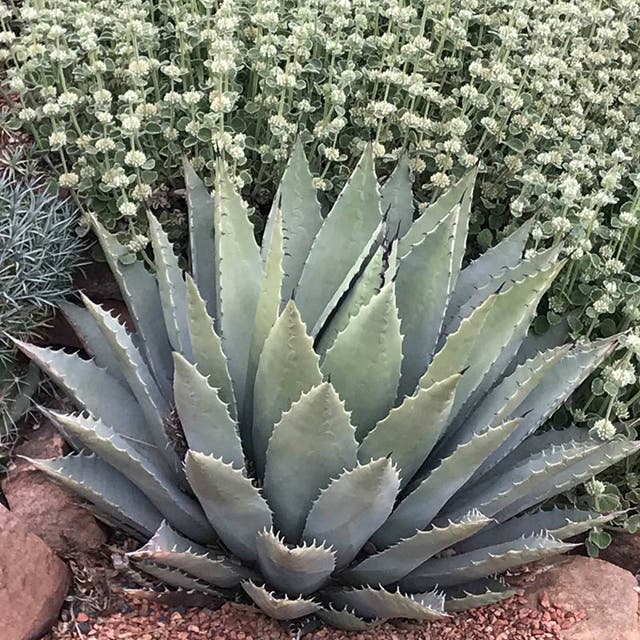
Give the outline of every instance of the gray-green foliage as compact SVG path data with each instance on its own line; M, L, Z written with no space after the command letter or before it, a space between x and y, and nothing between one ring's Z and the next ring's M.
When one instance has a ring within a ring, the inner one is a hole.
M71 275L73 267L79 264L82 243L74 231L77 221L73 207L48 189L43 179L18 174L10 165L0 171L0 442L12 432L16 421L25 411L24 400L34 389L33 373L26 374L15 361L16 351L7 334L25 339L33 338L46 323L55 305L71 292ZM31 156L24 149L14 151L17 162L28 162Z
M111 263L139 332L131 336L119 320L88 300L75 309L76 323L93 361L20 342L18 346L74 398L80 413L62 414L45 410L82 452L36 465L92 502L100 516L144 537L157 530L142 548L130 554L131 562L172 585L198 589L243 589L257 605L274 618L290 619L314 613L332 624L349 629L366 627L370 621L400 617L422 619L502 598L511 592L491 575L573 548L563 541L613 516L578 510L530 511L549 497L587 479L640 447L618 435L599 440L573 427L538 440L528 437L615 346L616 339L557 348L525 358L527 334L539 301L563 266L554 250L522 257L526 233L515 235L461 271L474 176L466 176L413 223L413 200L407 175L379 189L368 149L327 217L318 225L317 207L308 200L311 181L302 149L298 146L285 173L261 251L256 244L246 208L219 164L212 203L188 167L191 228L213 230L198 236L194 247L195 281L182 276L162 228L151 218L157 280L139 263L121 263L122 245L95 220L93 226ZM164 424L174 404L189 448L183 457L173 446ZM318 231L310 245L307 224ZM421 314L410 305L415 295Z

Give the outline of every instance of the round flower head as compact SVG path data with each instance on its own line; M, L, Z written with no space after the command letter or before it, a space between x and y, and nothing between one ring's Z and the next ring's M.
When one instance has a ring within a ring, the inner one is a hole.
M79 182L79 178L78 174L71 172L67 173L64 173L59 176L58 182L60 187L64 187L71 188L76 186Z
M603 418L596 421L591 429L591 433L597 438L602 441L606 441L610 440L617 434L617 430L614 424L608 419Z
M585 487L588 494L593 497L599 496L604 494L606 490L606 486L604 482L595 479L585 483Z
M130 150L125 156L125 164L134 167L138 168L145 164L147 159L145 154L141 151L137 150Z
M637 356L640 356L640 333L633 332L626 335L621 339L621 343L629 349L633 353Z
M136 234L130 241L128 244L128 248L135 253L142 250L146 247L150 240L144 235L140 234Z
M126 217L131 217L136 215L137 211L137 204L127 201L124 202L119 205L119 210L122 215Z
M631 385L636 382L636 371L632 364L627 362L617 362L617 363L607 366L603 373L603 377L619 388L623 388Z
M48 138L51 149L58 149L67 144L67 134L63 131L55 131Z

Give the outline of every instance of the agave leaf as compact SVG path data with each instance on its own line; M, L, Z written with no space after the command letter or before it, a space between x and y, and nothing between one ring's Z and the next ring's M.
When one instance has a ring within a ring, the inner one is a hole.
M493 579L483 579L474 582L445 590L445 611L450 612L457 612L466 610L471 608L493 604L516 594L517 590L511 588L504 583Z
M19 349L49 375L58 386L71 396L79 407L100 418L120 434L143 441L148 441L148 429L144 413L129 390L92 361L83 359L75 354L68 354L63 351L39 347L14 339L13 341Z
M232 588L237 586L245 579L255 577L252 572L223 554L216 554L178 534L164 521L150 540L142 547L135 551L128 553L127 557L136 562L148 562L178 570L211 585L222 588Z
M490 469L489 474L496 477L501 475L517 466L531 456L554 446L559 447L564 444L573 442L580 443L592 440L588 430L574 425L560 429L550 429L532 435L528 437L498 463ZM481 477L483 482L487 480L489 475Z
M344 302L349 293L355 286L368 265L374 257L379 245L379 240L383 230L383 222L381 221L369 240L365 245L360 255L322 311L310 330L310 334L315 340L323 333L331 319L333 317Z
M195 281L206 303L209 314L213 317L217 316L216 302L217 298L216 287L216 270L214 228L214 202L209 190L203 182L197 175L192 165L188 160L184 159L183 164L184 169L189 228L191 256L191 270Z
M322 382L322 375L319 368L319 359L313 348L312 340L308 335L295 303L290 300L276 322L265 342L257 371L254 390L253 425L253 453L258 477L263 477L267 446L275 424L300 396Z
M83 415L67 415L49 410L41 409L47 417L102 458L106 462L114 467L139 488L170 523L196 541L207 542L212 539L213 533L197 503L179 489L173 482L169 471L158 454L148 450L144 453L102 422Z
M167 333L172 348L190 358L191 348L187 319L186 289L182 271L167 235L157 219L152 213L148 211L149 233L154 253L154 259L159 290Z
M360 445L358 452L358 458L360 462L389 455L399 468L401 477L401 489L405 486L421 466L438 440L447 421L453 402L457 385L461 378L461 374L455 374L444 380L436 383L425 389L420 388L415 396L407 397L400 406L395 408L371 430Z
M401 256L396 277L397 303L403 338L402 376L400 381L398 397L402 398L413 394L420 379L432 358L442 326L445 311L452 286L454 249L460 209L457 207L432 231L426 235L405 254Z
M458 372L462 371L468 367L470 354L475 346L484 334L486 320L492 309L497 297L493 295L488 298L467 318L463 319L458 329L448 336L441 349L437 352L429 366L419 382L419 387L427 388L435 383L443 380Z
M386 266L383 276L382 284L386 284L395 278L399 263L399 243L396 239L387 244L384 248L383 266ZM386 260L386 265L384 264Z
M370 241L381 220L380 197L375 173L372 149L369 145L315 237L302 272L295 296L302 317L309 329L313 328L325 308L336 293L344 284L352 269L358 269L363 250Z
M551 326L542 334L537 334L534 330L530 330L524 339L518 351L503 375L508 376L512 374L516 367L535 357L539 353L564 345L570 342L571 338L568 324L564 319L558 323Z
M569 396L602 362L613 350L618 342L613 338L575 347L558 359L553 360L550 367L545 368L543 377L517 408L517 412L524 417L522 422L514 432L487 460L479 470L478 477L491 469L550 417L566 400Z
M400 255L405 255L411 247L420 241L424 235L432 231L449 215L456 205L461 204L466 192L473 189L476 171L472 169L446 191L415 220L405 235L400 239L399 248Z
M162 522L162 515L137 486L111 466L93 454L76 454L49 460L26 459L36 468L92 504L99 513L107 517L111 525L114 521L139 537L149 538Z
M130 251L118 241L115 235L111 234L99 223L95 217L91 217L91 222L112 272L116 280L135 325L145 357L165 397L170 397L172 373L171 350L165 325L161 299L157 283L153 275L148 272L141 261L136 261L130 264L124 264L120 259Z
M217 593L207 583L177 569L170 567L143 560L135 563L137 568L160 581L172 586L191 591L196 591L211 594Z
M63 301L59 305L66 320L70 324L85 350L94 357L95 363L100 367L107 370L110 375L121 383L126 384L125 378L121 370L119 363L108 344L105 342L103 334L94 318L86 309L78 305Z
M544 532L548 533L558 540L562 540L576 536L596 526L602 525L617 517L620 513L602 514L597 512L574 509L555 508L550 510L524 514L486 529L472 536L456 545L456 553L464 553L494 544L505 543L522 537Z
M333 627L348 631L366 631L374 628L384 621L376 619L370 621L362 619L347 607L341 609L335 609L331 604L326 607L318 611L316 615L325 622Z
M604 452L602 450L611 445L614 450L620 446L624 447L625 441L618 441L604 444L591 440L583 442L573 442L547 449L528 458L512 469L505 472L502 476L497 478L489 477L468 488L465 492L458 495L447 508L447 515L465 512L471 504L489 516L494 516L526 496L543 490L549 482L551 486L559 485L559 477L568 470L572 473L580 467L580 463L587 463L587 470L593 453L599 459ZM527 506L532 506L535 501Z
M321 608L315 601L302 598L292 599L286 596L282 597L276 596L273 592L269 592L265 587L258 585L251 581L247 580L242 583L242 587L257 606L265 613L271 617L280 620L289 620L313 614Z
M264 531L259 533L257 537L258 563L262 574L272 586L281 592L296 596L308 594L318 590L329 578L335 566L334 552L322 545L306 545L289 547L274 531Z
M356 463L357 444L355 438L355 432L343 403L330 383L324 382L302 395L282 417L274 429L268 446L264 479L263 492L273 512L277 530L292 542L298 540L310 508L322 489L326 488L332 479L338 477L343 470L353 468Z
M185 459L187 478L207 517L226 546L241 559L251 563L257 561L256 538L258 532L272 527L272 516L267 504L250 480L239 470L217 458L189 450Z
M310 510L301 539L310 544L315 540L322 540L336 552L336 567L340 569L346 566L354 558L370 537L388 518L399 490L400 481L398 472L389 459L382 458L346 471L323 491Z
M413 183L411 175L407 156L403 155L399 160L391 175L381 188L381 199L382 211L386 213L388 234L386 239L390 240L393 237L402 238L410 228L413 221L414 211L412 188Z
M265 341L279 316L282 298L281 293L283 278L283 239L282 216L279 210L276 215L271 233L270 243L265 265L264 276L258 301L255 323L249 354L245 403L246 410L243 422L250 431L242 437L245 442L251 443L251 421L250 413L253 409L253 393L256 373Z
M477 511L472 511L457 522L450 522L442 527L432 527L426 531L421 531L376 554L369 557L351 569L342 574L341 579L351 584L372 584L385 585L397 582L426 561L435 555L485 528L492 521Z
M302 273L304 264L315 237L322 225L323 220L313 181L301 140L297 139L293 147L292 153L281 180L266 226L263 238L262 253L263 261L267 256L267 249L272 241L272 233L278 209L282 212L282 224L284 232L284 254L282 264L284 275L282 283L282 301L290 300Z
M216 250L220 325L223 349L229 361L229 369L233 383L239 416L242 416L250 345L255 323L255 318L263 267L246 206L233 186L224 166L220 160L216 173L215 206L215 228Z
M495 516L498 521L502 522L527 509L542 502L548 498L570 489L584 482L619 461L637 452L640 448L640 443L623 440L616 440L604 444L597 450L583 460L579 459L565 469L561 468L547 478L537 477L538 483L531 490L496 513Z
M169 411L169 407L137 347L121 322L82 294L83 303L93 318L118 361L129 387L133 393L144 414L153 441L158 448L167 458L170 463L173 459L173 453L168 447L168 440L165 430L165 419Z
M505 571L510 568L567 552L580 545L563 543L546 534L540 534L522 538L506 543L494 545L463 554L429 560L402 580L401 587L408 590L425 589L436 585L443 587L459 585Z
M538 354L536 357L520 366L509 376L505 378L490 391L473 411L455 435L455 442L468 440L474 433L478 432L488 425L494 425L514 416L516 411L521 415L526 413L528 409L520 408L522 404L544 377L571 349L571 345L566 345L550 351Z
M454 313L466 303L473 296L475 292L484 288L492 283L495 275L518 266L522 260L525 248L534 220L531 219L518 227L513 233L506 237L499 243L485 252L478 258L461 271L450 299L450 306L447 316L446 324L453 319Z
M379 247L363 269L362 273L358 275L353 285L347 292L344 298L335 311L329 318L319 337L316 342L316 350L322 357L333 344L338 334L346 328L351 318L355 316L362 307L369 303L372 297L381 290L384 280L384 249Z
M188 318L190 337L193 348L194 360L198 369L203 376L207 377L210 385L218 390L221 400L228 405L231 417L237 419L237 409L231 379L229 373L227 359L222 349L222 343L214 327L213 321L206 310L205 301L201 296L192 278L187 273L186 280Z
M547 269L513 284L510 288L498 294L485 320L485 326L491 327L491 331L483 333L482 340L477 341L469 354L469 367L458 387L458 391L451 416L457 416L456 422L448 431L448 436L452 435L468 413L495 383L515 354L535 314L539 301L563 266L563 261Z
M321 367L324 374L329 377L352 415L352 422L356 427L359 441L381 419L387 415L396 398L402 360L402 339L395 301L395 285L391 281L353 317L343 332L338 335L326 355Z
M396 618L408 618L422 620L429 620L444 617L444 595L434 592L407 594L400 591L389 591L383 588L363 587L362 588L333 590L327 593L332 605L337 608L347 607L358 615L367 618L379 618L383 619Z
M522 260L515 267L504 269L493 275L483 287L472 291L461 306L459 312L453 319L451 323L446 325L447 332L455 330L462 318L466 317L490 295L500 288L508 288L524 279L533 277L542 271L546 271L558 261L561 245L557 245L549 249L535 253L532 257Z
M374 535L372 540L377 546L386 547L405 537L413 535L416 530L425 528L459 489L469 478L495 447L507 437L519 423L518 418L487 429L466 442L458 446L450 456L441 460L436 468L403 499L385 523ZM474 508L473 504L462 514L457 515L455 520Z
M448 299L450 300L451 294L455 288L461 269L466 249L473 197L474 188L478 171L477 166L463 177L467 187L462 195L455 230L454 248L453 251L451 285Z
M174 353L175 370L174 389L176 408L190 449L205 454L213 454L226 462L241 468L244 464L244 456L237 426L229 413L228 407L220 398L218 390L210 386L204 376L180 354Z

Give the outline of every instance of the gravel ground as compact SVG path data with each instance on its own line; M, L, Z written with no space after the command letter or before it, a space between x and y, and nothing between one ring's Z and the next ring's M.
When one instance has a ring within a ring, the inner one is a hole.
M45 640L321 640L561 640L560 632L584 618L584 613L567 611L553 606L543 594L538 610L527 608L525 598L515 596L498 604L484 607L453 616L447 619L420 625L401 623L394 625L386 624L367 632L346 632L325 628L305 628L299 631L268 618L251 606L227 602L218 608L174 606L163 604L138 591L121 596L113 613L92 617L84 613L79 613L58 624Z

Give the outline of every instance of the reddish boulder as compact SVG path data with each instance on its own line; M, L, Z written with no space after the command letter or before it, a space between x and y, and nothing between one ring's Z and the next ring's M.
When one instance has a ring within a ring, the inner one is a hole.
M521 586L525 587L525 594L532 607L548 601L554 606L581 614L584 618L570 628L560 632L562 640L640 640L640 627L638 617L638 583L631 573L605 561L581 556L573 556L545 566L538 564Z
M640 534L635 534L624 532L614 532L611 545L600 552L600 558L625 569L635 575L640 574Z
M90 512L79 505L70 493L50 480L25 460L16 457L16 462L8 472L1 485L8 505L12 512L30 532L38 536L55 551L63 556L76 551L88 551L99 548L106 540L105 532ZM27 439L16 448L16 454L34 458L48 459L61 456L67 452L65 442L53 425L47 421L43 420L40 427L30 433Z
M59 613L71 582L70 572L66 566L41 539L27 531L13 514L0 505L0 639L5 640L32 640L39 637L47 631L55 621Z

